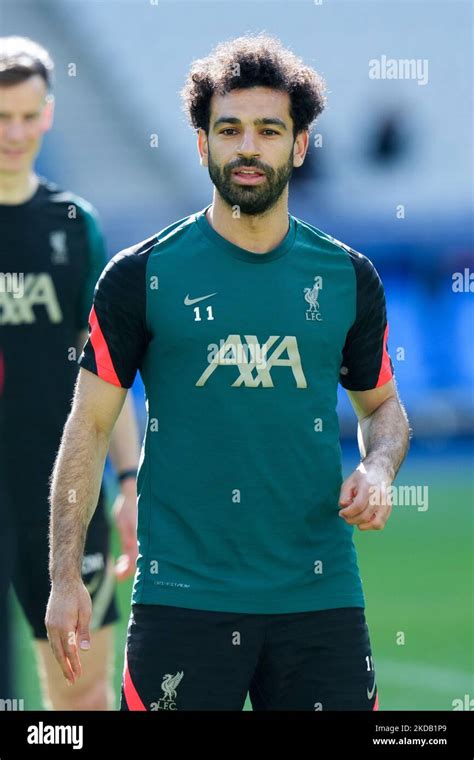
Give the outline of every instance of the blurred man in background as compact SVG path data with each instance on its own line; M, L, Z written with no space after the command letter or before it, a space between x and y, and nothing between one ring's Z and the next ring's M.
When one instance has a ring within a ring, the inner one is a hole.
M7 368L4 386L2 432L4 448L0 465L5 493L2 522L13 521L15 534L12 576L14 589L35 636L46 705L65 710L104 710L113 708L110 661L113 656L113 624L118 618L115 595L115 580L125 578L134 572L136 556L136 470L138 462L138 438L132 401L129 395L111 438L110 453L121 487L113 510L122 541L123 554L115 568L109 554L109 528L102 486L96 500L97 508L89 527L81 572L92 599L92 648L84 660L83 681L70 690L56 667L48 642L44 621L50 587L48 565L49 479L70 405L77 371L77 352L87 339L87 324L95 283L107 262L104 243L94 208L82 198L63 190L35 173L34 164L44 133L52 127L54 101L51 92L53 63L47 51L35 42L22 37L0 37L0 271L4 274L0 297L1 341ZM74 488L69 497L74 504Z

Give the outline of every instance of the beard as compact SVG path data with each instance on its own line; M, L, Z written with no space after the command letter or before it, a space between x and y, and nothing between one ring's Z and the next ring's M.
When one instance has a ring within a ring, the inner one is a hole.
M224 201L231 207L238 206L241 213L248 215L260 215L275 205L281 196L293 172L293 149L286 163L276 169L276 170L253 159L238 159L221 168L212 158L210 149L208 155L208 169L211 180ZM257 185L238 185L232 178L232 171L243 166L256 168L265 174L267 180Z

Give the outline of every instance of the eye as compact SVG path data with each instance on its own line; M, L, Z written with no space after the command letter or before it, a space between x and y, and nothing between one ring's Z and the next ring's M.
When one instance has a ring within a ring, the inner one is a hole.
M270 133L273 135L277 135L280 133L275 130L269 128L264 130L263 131L263 132Z
M237 129L236 131L234 128L226 128L219 133L221 134L230 133L228 132L236 133Z

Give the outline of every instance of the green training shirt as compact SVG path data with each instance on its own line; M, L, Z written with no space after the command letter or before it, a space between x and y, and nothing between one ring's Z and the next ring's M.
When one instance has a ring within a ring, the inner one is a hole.
M365 605L353 539L353 529L337 514L342 476L338 420L336 412L338 383L351 390L369 390L390 381L394 369L387 350L388 329L384 290L374 266L366 257L289 213L287 234L277 247L264 254L250 252L226 240L214 230L205 217L206 207L113 257L97 282L89 323L89 336L78 364L114 385L130 389L138 369L144 381L148 417L138 476L138 523L139 553L132 602L244 613L286 613Z

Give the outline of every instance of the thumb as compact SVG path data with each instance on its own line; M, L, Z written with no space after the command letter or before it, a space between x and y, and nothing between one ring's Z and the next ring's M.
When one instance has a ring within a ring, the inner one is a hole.
M352 501L357 492L355 480L353 475L352 475L344 481L341 487L339 499L339 504L343 506L349 505Z

